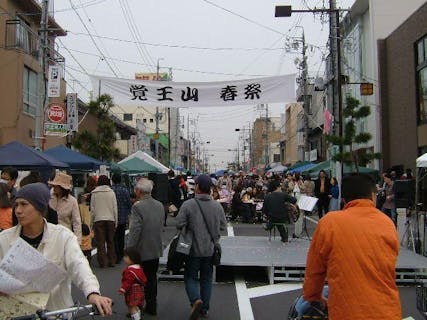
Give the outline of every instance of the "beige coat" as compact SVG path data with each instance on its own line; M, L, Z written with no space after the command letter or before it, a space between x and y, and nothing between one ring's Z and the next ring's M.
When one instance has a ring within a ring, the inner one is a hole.
M117 227L118 219L118 215L117 202L115 194L113 190L108 186L105 185L97 187L92 191L90 209L92 218L92 223L99 221L114 221Z
M77 238L80 244L81 242L82 233L81 228L81 218L78 203L76 199L72 196L68 194L68 197L58 198L53 194L48 206L57 211L58 217L58 223L69 229L73 231Z
M51 295L48 301L46 308L50 310L55 310L69 307L74 304L71 293L71 281L83 292L86 297L91 293L100 293L99 283L92 271L87 260L83 254L76 237L73 233L66 228L60 225L55 225L45 222L44 231L42 240L37 250L47 259L53 262L63 269L67 271L67 277L52 290ZM4 257L8 250L19 236L21 231L22 226L18 225L0 233L0 260Z

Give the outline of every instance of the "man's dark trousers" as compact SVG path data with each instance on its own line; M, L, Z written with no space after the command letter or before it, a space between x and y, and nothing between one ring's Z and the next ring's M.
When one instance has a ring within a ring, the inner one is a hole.
M150 314L156 314L157 308L157 273L159 265L159 259L150 260L142 261L143 270L147 278L147 284L145 288L145 294L146 306L145 311Z
M124 247L125 241L125 236L126 224L118 224L116 230L114 238L115 246L115 250L117 259L117 263L118 263L122 260L123 256Z

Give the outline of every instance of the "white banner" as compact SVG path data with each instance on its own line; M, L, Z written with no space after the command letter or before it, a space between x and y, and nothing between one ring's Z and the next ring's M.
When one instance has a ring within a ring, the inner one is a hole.
M48 74L48 97L60 97L60 70L59 66L54 65L50 65L49 67Z
M147 81L91 76L93 91L95 95L102 94L108 94L113 97L115 104L126 106L134 105L139 106L143 105L147 106L174 107L214 107L244 105L255 105L264 103L291 102L295 102L295 74L242 80L214 82L201 82L195 83L163 81Z
M77 103L78 105L77 97L77 93L68 93L67 96L67 116L68 130L71 131L78 131L78 108Z

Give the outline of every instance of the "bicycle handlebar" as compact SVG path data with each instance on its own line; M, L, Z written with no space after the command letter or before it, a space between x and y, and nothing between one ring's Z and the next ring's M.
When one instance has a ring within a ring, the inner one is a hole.
M11 320L35 320L39 319L43 320L48 319L48 317L54 316L58 316L64 314L73 313L86 310L87 311L89 311L91 315L99 315L99 311L95 304L90 304L88 305L77 306L73 307L59 310L52 311L42 310L38 310L35 314L23 316L20 316L11 318Z

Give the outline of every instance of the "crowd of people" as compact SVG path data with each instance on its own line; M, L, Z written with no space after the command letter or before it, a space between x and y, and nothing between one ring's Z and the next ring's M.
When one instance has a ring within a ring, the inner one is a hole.
M96 304L103 315L111 314L111 299L101 295L99 284L91 269L92 243L97 247L98 268L114 267L124 261L126 266L118 293L123 294L132 320L141 320L142 312L157 315L157 276L159 261L163 251L162 234L168 215L175 215L177 229L192 233L192 241L190 255L185 267L184 279L186 291L191 305L190 319L207 318L212 287L213 265L211 259L215 244L219 241L220 231L225 229L226 220L239 221L249 223L266 220L279 231L282 243L287 244L289 235L286 225L294 222L290 207L295 207L298 199L303 195L317 198L317 212L320 223L310 250L307 267L308 271L304 288L304 298L308 301L319 299L325 275L329 278L331 291L335 290L334 275L327 274L322 248L332 239L322 240L329 231L335 229L333 222L343 223L335 214L330 217L329 211L349 212L352 207L370 207L375 205L396 223L396 206L394 202L394 180L398 177L392 172L383 174L378 188L371 180L363 178L344 179L342 191L336 178L328 176L322 169L314 181L309 177L291 173L268 176L261 176L240 172L230 176L226 171L222 177L203 175L194 178L190 175L175 175L174 170L168 173L168 183L163 191L167 194L166 201L160 202L152 197L154 182L145 177L138 180L134 189L134 194L121 184L121 175L89 177L84 191L75 198L72 193L73 187L71 175L58 171L45 185L37 172L33 172L21 179L18 191L16 187L18 172L14 167L2 169L0 186L0 261L18 236L48 259L54 261L67 272L67 278L52 291L47 307L52 310L72 306L70 282L83 291L89 302ZM390 224L378 218L394 242L394 233L388 229ZM395 258L397 250L394 246L389 253L390 264ZM412 179L411 172L407 171L402 179ZM390 292L395 290L392 284L387 283ZM125 232L128 227L130 232L125 242ZM359 209L372 213L372 209ZM334 241L329 246L338 246Z

